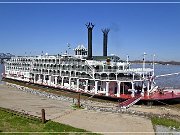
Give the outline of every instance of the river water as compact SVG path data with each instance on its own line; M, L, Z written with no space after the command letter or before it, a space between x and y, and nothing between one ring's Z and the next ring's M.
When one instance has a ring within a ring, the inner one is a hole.
M167 76L163 77L155 78L156 85L163 88L164 87L180 88L180 73L179 75L175 75ZM167 74L180 72L180 65L166 65L156 64L155 67L155 76ZM131 67L137 67L142 68L142 64L132 64ZM152 65L148 64L146 64L146 67L149 68L153 68Z
M155 80L157 86L158 85L160 87L165 87L180 88L180 73L179 75L175 75L163 77L160 77ZM165 74L172 73L180 72L180 65L162 65L158 64L156 65L155 66L155 75L161 75ZM0 66L0 73L1 75L4 70L4 67L1 63ZM142 64L132 64L131 67L142 67ZM146 67L151 67L152 69L152 65L146 64ZM0 74L0 81L2 77ZM1 80L0 83L2 83Z

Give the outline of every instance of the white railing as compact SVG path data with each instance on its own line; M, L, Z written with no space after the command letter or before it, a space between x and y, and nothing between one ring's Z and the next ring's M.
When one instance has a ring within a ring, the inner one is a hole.
M168 76L175 75L179 75L180 73L180 72L176 72L178 73L173 73L161 75L156 76L156 78Z

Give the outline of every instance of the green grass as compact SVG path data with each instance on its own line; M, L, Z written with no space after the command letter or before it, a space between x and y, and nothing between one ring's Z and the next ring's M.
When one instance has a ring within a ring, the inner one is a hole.
M71 126L55 122L51 121L48 121L44 124L37 120L35 120L27 119L27 118L15 115L13 113L9 112L9 113L0 109L0 129L1 135L4 132L83 132L83 133L80 134L86 134L85 132L89 132L88 131L81 129L75 128ZM92 134L94 133L90 133L88 134ZM30 134L32 133L28 133ZM67 134L69 133L65 133Z
M76 104L74 104L70 106L75 110L78 109L84 109L81 105L80 107Z
M152 117L151 120L153 125L160 125L168 127L176 127L174 128L179 129L180 127L180 122L173 119L166 118Z

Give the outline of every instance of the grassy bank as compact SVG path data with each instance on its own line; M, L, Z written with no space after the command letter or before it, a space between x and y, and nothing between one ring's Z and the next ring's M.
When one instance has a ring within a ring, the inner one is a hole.
M176 120L172 119L166 118L152 117L151 120L153 125L160 125L168 127L175 127L176 129L180 129L180 122Z
M84 132L88 132L85 130L76 128L63 124L61 124L56 122L50 121L48 121L44 124L40 122L42 121L36 120L34 118L30 119L27 119L27 118L15 115L14 113L8 112L5 111L0 109L0 132L78 132L82 132L82 134L87 134ZM88 133L91 134L93 133ZM65 133L67 134L69 133Z

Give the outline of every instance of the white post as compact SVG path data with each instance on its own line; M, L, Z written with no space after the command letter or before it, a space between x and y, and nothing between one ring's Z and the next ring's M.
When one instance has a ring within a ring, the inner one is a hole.
M147 88L147 96L149 96L149 91L150 83L149 85L150 81L148 81Z
M120 88L121 82L118 81L117 84L117 97L120 97Z
M79 91L79 79L77 79L77 91Z
M123 81L123 93L124 95L125 86Z
M95 94L99 93L98 92L98 81L95 81Z
M57 87L57 76L55 76L55 87Z
M95 69L93 69L93 79L95 76L94 77L95 72Z
M135 91L134 86L134 82L130 82L132 83L132 92L131 96L134 97L134 93Z
M38 79L39 77L38 82L41 82L41 75L39 73Z
M62 68L61 66L60 69L60 76L62 76L62 72L61 74L62 70L61 68Z
M141 95L144 96L144 91L145 85L143 80L142 84L143 83Z
M55 83L54 79L54 76L52 74L51 79L51 85L54 86L54 81Z
M106 82L106 96L109 96L109 82Z
M36 83L36 74L34 74L34 83Z
M103 92L107 91L106 90L106 84L103 80Z
M49 76L49 80L48 85L51 86L51 76Z
M85 92L89 91L88 90L88 80L84 80L86 81Z
M42 76L45 77L43 79L43 83L46 83L46 75Z
M130 82L132 83L132 88L134 91L134 82Z
M64 77L62 77L62 84L60 85L64 86Z
M71 78L69 78L69 89L71 89Z
M151 84L151 89L153 89L155 85L154 84L152 79L150 86Z

